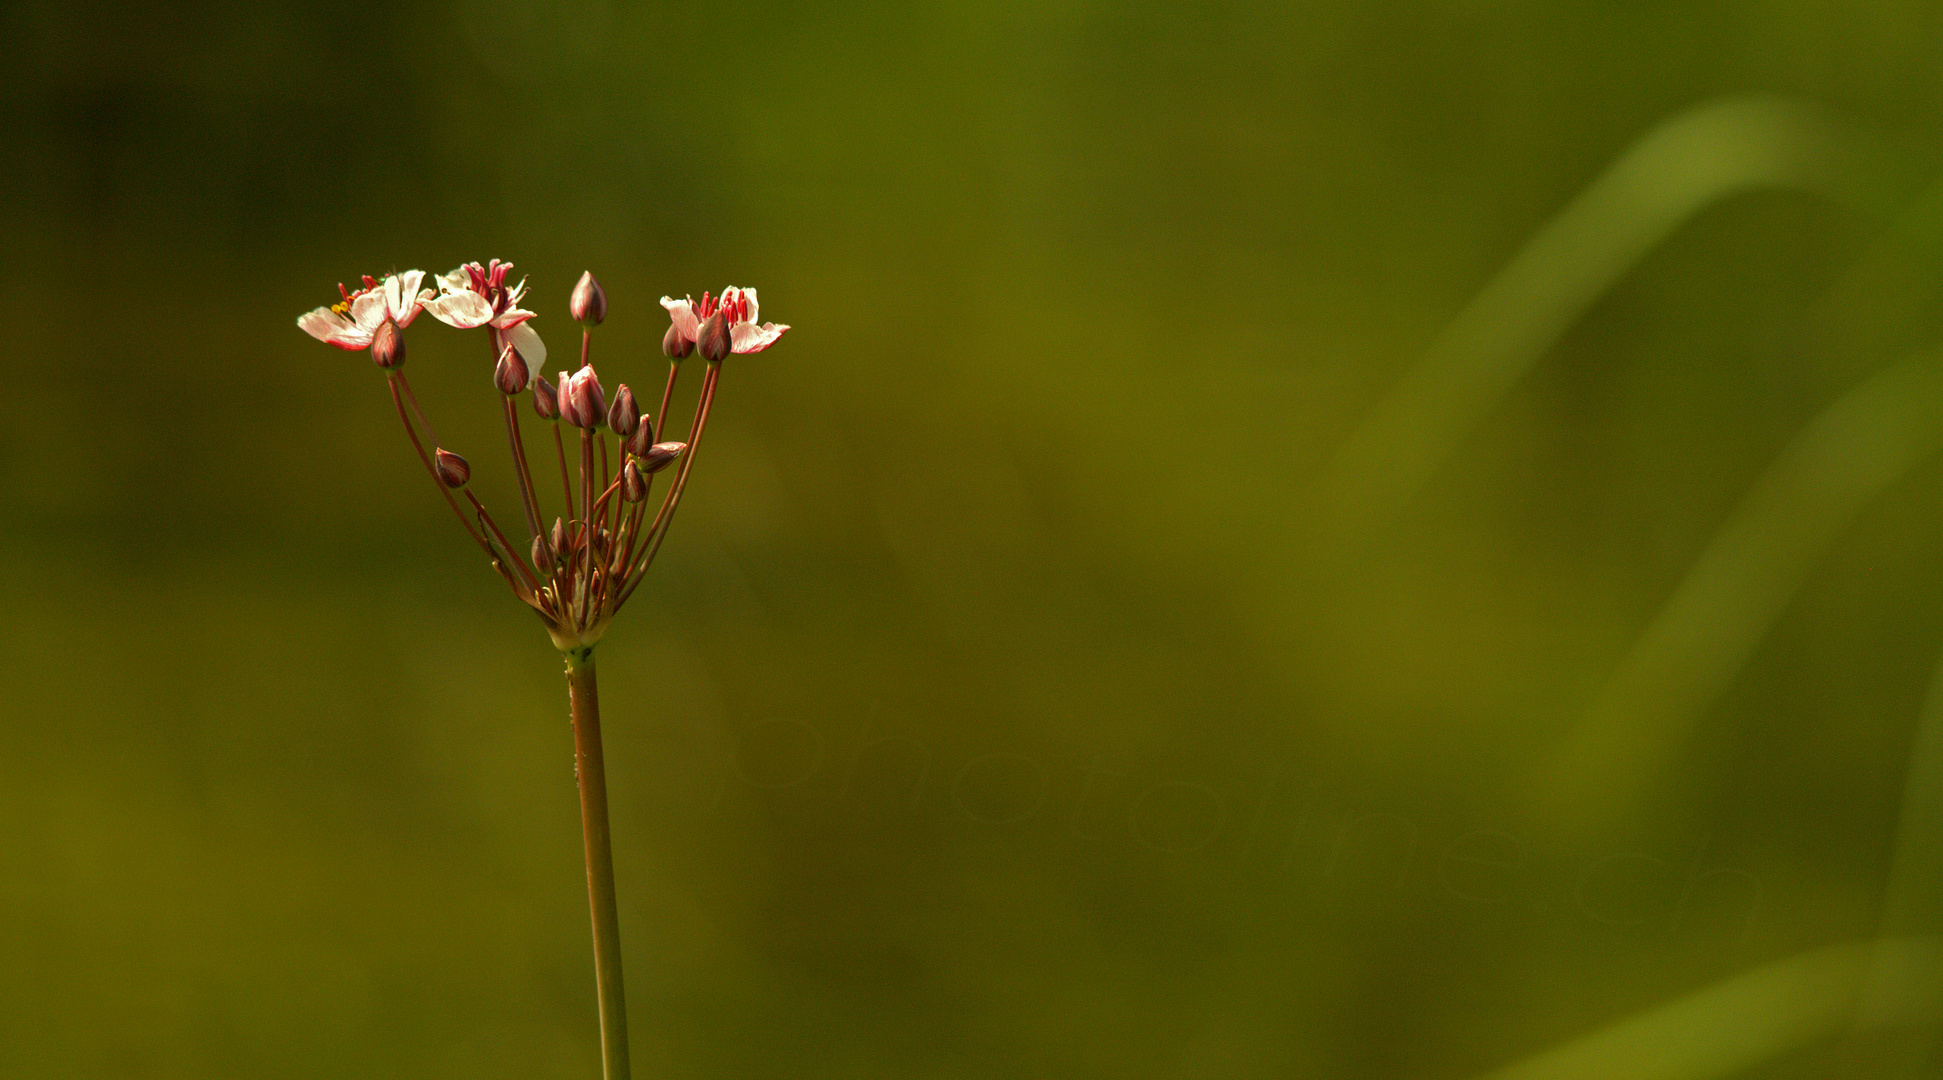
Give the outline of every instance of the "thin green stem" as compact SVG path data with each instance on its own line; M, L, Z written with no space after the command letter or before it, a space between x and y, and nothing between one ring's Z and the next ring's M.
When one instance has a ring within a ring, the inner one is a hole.
M580 795L596 972L604 1080L629 1080L630 1070L620 942L593 646L579 646L564 653L575 742L576 768Z

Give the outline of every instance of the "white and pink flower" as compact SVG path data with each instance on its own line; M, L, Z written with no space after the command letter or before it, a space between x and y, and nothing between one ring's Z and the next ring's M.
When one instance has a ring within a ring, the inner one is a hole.
M529 383L540 376L547 350L535 331L525 324L537 314L517 306L527 290L524 279L509 289L504 282L513 264L495 259L483 267L477 262L464 265L438 279L440 295L423 303L424 309L445 324L461 329L489 326L498 332L503 343L513 346L527 367Z
M699 304L688 298L676 300L663 296L660 303L669 312L674 328L689 342L697 341L701 323L719 311L723 313L731 331L733 354L758 353L773 344L790 328L787 324L757 323L758 303L756 290L730 286L717 298L711 298L707 291Z
M402 329L409 325L433 294L432 290L419 288L424 276L422 271L412 270L385 277L381 283L368 275L363 277L363 288L353 293L340 286L341 302L329 307L320 307L297 318L297 325L313 337L342 349L356 351L369 348L378 329L388 320Z

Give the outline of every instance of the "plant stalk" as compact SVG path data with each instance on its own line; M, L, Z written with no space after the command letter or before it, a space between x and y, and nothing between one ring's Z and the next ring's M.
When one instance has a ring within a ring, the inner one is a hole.
M593 647L585 644L564 652L574 734L577 778L580 796L595 958L604 1080L630 1080L630 1071L620 943Z

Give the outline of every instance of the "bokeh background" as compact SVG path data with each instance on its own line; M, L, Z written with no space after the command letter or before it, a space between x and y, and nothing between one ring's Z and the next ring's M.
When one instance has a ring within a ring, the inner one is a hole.
M1914 1076L1935 1067L1934 953L1902 953L1894 978L1854 961L1874 938L1938 931L1936 722L1923 717L1943 639L1943 307L1943 13L1919 2L673 5L602 2L69 4L21 0L4 7L0 219L11 375L0 389L0 1074L27 1077L594 1077L599 1057L571 749L559 659L426 488L374 369L292 325L359 274L514 259L557 359L572 353L566 291L590 267L612 298L593 350L605 383L659 386L660 296L749 284L792 333L768 353L731 361L695 481L653 576L599 648L637 1075L680 1077L1462 1077L1488 1074L1625 1021L1690 1006L1688 1027L1623 1049L1640 1073L1558 1058L1536 1075ZM419 393L503 520L515 518L484 341L423 319L408 334Z

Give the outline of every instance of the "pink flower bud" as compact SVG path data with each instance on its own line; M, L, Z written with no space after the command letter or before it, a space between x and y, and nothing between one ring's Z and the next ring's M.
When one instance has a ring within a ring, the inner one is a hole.
M604 319L607 309L607 301L604 291L589 270L583 274L570 294L570 314L577 321L588 327L599 325Z
M664 354L673 360L678 361L684 358L694 350L694 342L683 334L678 326L671 325L664 336L663 345Z
M546 537L537 535L532 541L531 556L534 567L544 573L549 572L554 562L554 555Z
M654 442L655 428L652 416L643 414L638 425L633 434L627 437L624 446L625 451L636 456L645 456Z
M513 346L508 345L502 352L494 370L494 383L501 393L510 396L519 394L526 386L528 379L527 367Z
M593 367L588 365L566 377L560 388L560 410L562 417L571 425L589 430L597 429L604 423L606 411L605 397Z
M393 321L387 320L374 333L370 349L370 356L375 365L385 369L394 369L402 366L406 358L406 351L402 333Z
M696 347L704 359L712 363L719 362L732 351L733 339L729 324L723 313L719 311L702 322L698 330Z
M469 479L470 472L469 465L464 458L439 447L435 453L435 469L440 480L449 488L457 489L465 486Z
M555 387L542 376L534 382L533 400L535 411L542 419L556 420L560 417L559 398Z
M640 425L640 412L630 388L625 384L621 384L618 388L613 402L607 412L607 425L618 436L625 439L634 434Z
M622 498L629 503L638 503L645 500L647 493L647 480L634 459L629 459L624 466L621 490Z
M552 551L558 555L563 555L569 551L568 540L568 531L564 523L560 518L556 517L548 537Z
M651 474L659 471L675 461L687 448L686 444L681 442L661 442L653 445L640 459L644 471Z

